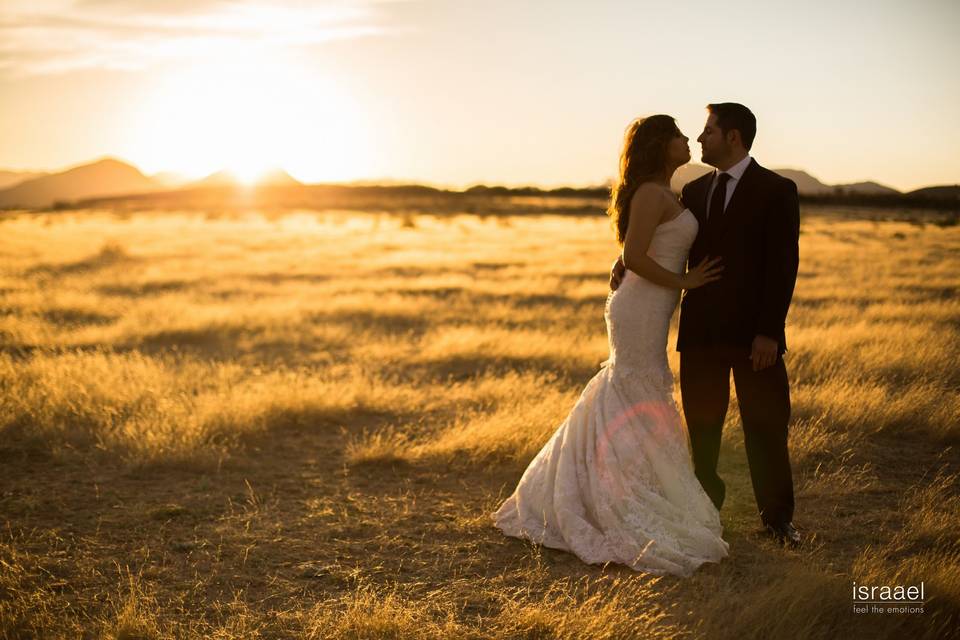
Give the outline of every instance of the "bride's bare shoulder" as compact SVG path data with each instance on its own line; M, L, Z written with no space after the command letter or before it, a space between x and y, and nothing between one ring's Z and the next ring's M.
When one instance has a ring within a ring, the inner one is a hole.
M659 216L670 204L670 199L665 189L660 185L654 182L644 182L638 186L631 199L630 207L632 211L646 212L651 215L655 215Z

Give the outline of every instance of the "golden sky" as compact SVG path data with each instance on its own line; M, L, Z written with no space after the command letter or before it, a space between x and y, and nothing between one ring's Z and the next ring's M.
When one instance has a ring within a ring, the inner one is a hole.
M271 1L243 0L0 0L0 169L57 170L107 155L130 161L148 173L171 171L200 176L226 167L247 175L276 164L305 182L393 178L455 187L478 183L561 185L594 185L614 176L623 129L634 116L668 112L692 139L700 132L707 102L736 101L749 105L759 120L753 156L771 168L801 168L830 184L872 179L903 190L960 182L959 80L954 66L960 58L960 3L953 0L790 2L609 2L430 0Z

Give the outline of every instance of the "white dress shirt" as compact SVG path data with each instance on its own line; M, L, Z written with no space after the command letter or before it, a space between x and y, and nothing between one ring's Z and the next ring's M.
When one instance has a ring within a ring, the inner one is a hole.
M724 172L731 176L726 185L726 195L724 205L724 212L744 172L752 159L749 153L739 162ZM710 215L709 207L711 202L714 189L718 181L719 171L715 171L708 191L707 200L707 219Z

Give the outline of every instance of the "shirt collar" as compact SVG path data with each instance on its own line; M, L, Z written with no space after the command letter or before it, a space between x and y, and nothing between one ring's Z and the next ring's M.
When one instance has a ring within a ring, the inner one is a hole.
M752 159L752 157L748 154L739 162L724 172L730 175L732 179L739 180L742 176ZM719 175L720 171L716 173Z

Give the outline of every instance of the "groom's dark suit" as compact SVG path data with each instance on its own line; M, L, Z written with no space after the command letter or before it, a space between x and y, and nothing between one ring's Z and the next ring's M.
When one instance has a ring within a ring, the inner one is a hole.
M683 204L693 212L701 226L689 254L690 265L696 265L706 256L721 257L724 268L721 279L684 293L682 300L677 348L681 353L680 377L683 406L690 434L696 474L707 493L719 509L725 497L725 485L716 473L721 433L729 401L729 377L733 371L753 486L761 517L766 525L791 522L794 508L793 486L787 444L787 427L790 415L789 385L782 355L786 348L784 326L798 271L799 206L796 184L751 160L739 180L724 211L707 214L709 193L716 171L688 183L682 191ZM753 340L759 334L778 342L778 357L772 366L753 372L750 356Z

